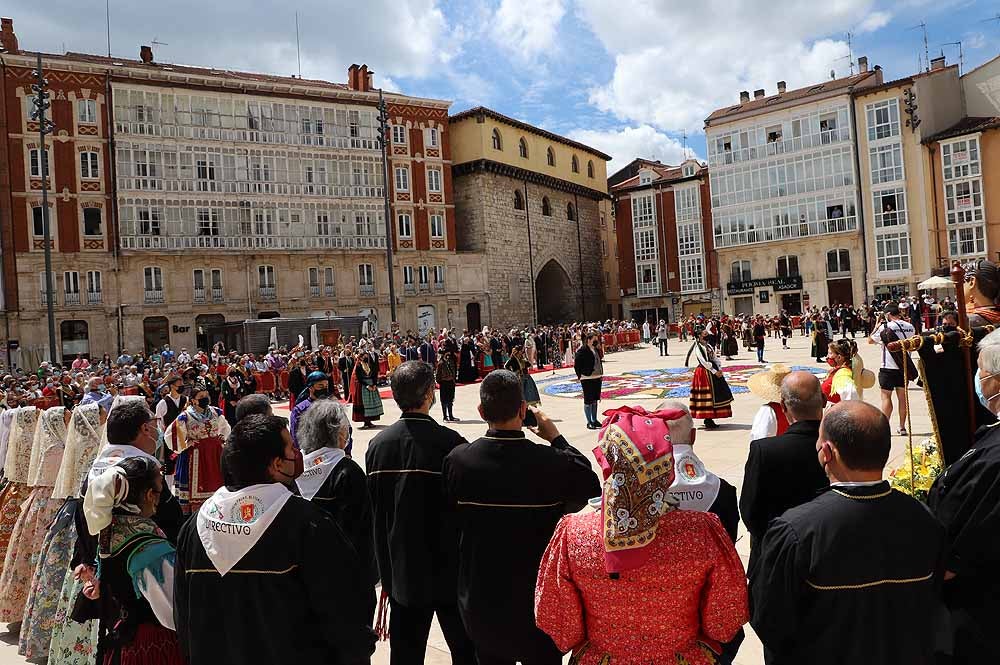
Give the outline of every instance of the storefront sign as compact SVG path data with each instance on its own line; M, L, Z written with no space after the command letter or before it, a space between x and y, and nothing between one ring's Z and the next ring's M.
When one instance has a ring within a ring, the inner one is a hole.
M782 291L789 291L800 290L802 287L802 277L799 275L789 277L778 277L755 279L742 282L731 282L727 284L727 292L729 295L752 294L757 289L769 287L777 292Z

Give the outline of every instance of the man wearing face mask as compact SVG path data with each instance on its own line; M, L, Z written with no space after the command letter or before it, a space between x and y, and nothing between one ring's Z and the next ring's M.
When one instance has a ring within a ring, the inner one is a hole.
M187 397L182 393L183 383L182 378L175 374L168 376L165 382L168 384L169 390L168 394L164 396L156 406L155 412L156 416L160 423L161 428L165 429L170 426L177 417L181 413L186 409L188 402Z
M203 502L224 484L221 465L221 452L223 444L231 428L219 409L210 406L211 401L207 385L200 378L194 385L191 402L166 430L164 437L170 450L176 455L175 488L185 514L196 512Z
M345 534L326 511L303 497L293 496L285 485L302 474L302 456L293 443L284 418L253 414L236 424L222 452L226 486L219 489L183 527L177 547L174 616L181 649L190 665L281 663L335 663L343 665L367 664L375 646L375 636L366 613L372 593L359 559Z
M941 475L931 489L927 505L946 528L949 551L945 564L944 600L952 614L951 629L954 643L953 664L990 662L1000 651L1000 637L994 628L1000 616L1000 587L995 572L1000 562L1000 476L1000 422L978 428L972 448ZM1000 331L993 331L979 342L978 372L974 378L976 393L981 404L992 414L1000 413Z
M829 488L813 500L788 510L770 522L748 570L751 602L751 623L763 645L767 665L807 663L814 665L839 665L852 662L891 665L933 664L945 548L945 530L920 502L892 488L882 475L891 450L890 422L877 408L864 402L852 400L834 405L823 418L815 448L815 457L829 479ZM953 661L967 663L995 662L996 650L990 650L980 659ZM992 571L977 585L996 578ZM990 589L980 587L980 593L990 597ZM981 543L997 540L992 533ZM977 562L981 550L974 548Z
M102 377L96 376L89 379L86 392L81 401L81 405L85 405L91 403L97 403L106 410L110 410L114 397L106 391L104 380Z

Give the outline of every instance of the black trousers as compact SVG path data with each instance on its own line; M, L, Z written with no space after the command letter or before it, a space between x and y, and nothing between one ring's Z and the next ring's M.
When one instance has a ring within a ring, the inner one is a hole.
M453 404L455 396L456 384L454 381L439 381L439 391L442 404L447 405Z
M423 665L425 657L426 647L433 616L436 612L444 636L449 648L453 665L476 665L476 657L474 645L466 634L457 606L422 607L418 608L406 607L389 598L391 611L389 619L390 643L390 665Z

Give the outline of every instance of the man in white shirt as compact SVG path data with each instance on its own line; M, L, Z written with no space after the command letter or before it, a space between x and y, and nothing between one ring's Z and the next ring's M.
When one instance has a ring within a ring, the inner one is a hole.
M898 303L890 302L884 310L884 320L879 323L869 338L868 344L882 344L881 364L878 379L881 395L881 410L889 421L893 412L892 396L894 392L898 401L899 425L898 434L906 435L907 405L904 394L907 388L907 383L918 378L908 353L889 351L883 340L883 332L887 333L884 338L890 341L901 340L915 335L915 329L910 323L901 318ZM903 362L908 363L907 375L904 381Z
M181 353L177 357L177 363L184 365L191 361L191 357L186 348L182 348Z

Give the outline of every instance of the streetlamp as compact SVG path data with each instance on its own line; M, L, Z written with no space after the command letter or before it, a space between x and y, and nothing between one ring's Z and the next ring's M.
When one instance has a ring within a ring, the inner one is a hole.
M389 118L387 111L382 89L380 87L378 109L379 135L377 140L382 151L383 163L383 182L386 243L386 258L388 275L389 297L391 309L391 323L397 323L397 314L393 265L392 236L392 223L389 194L388 145Z
M49 94L46 90L49 82L43 77L42 62L42 54L37 53L37 67L34 73L36 80L31 89L36 95L33 101L33 108L31 118L39 123L39 167L42 178L42 211L46 296L47 306L48 336L51 364L57 364L54 310L54 294L52 268L50 222L48 206L48 185L49 169L45 137L55 130L54 122L46 118L46 110L50 107Z

